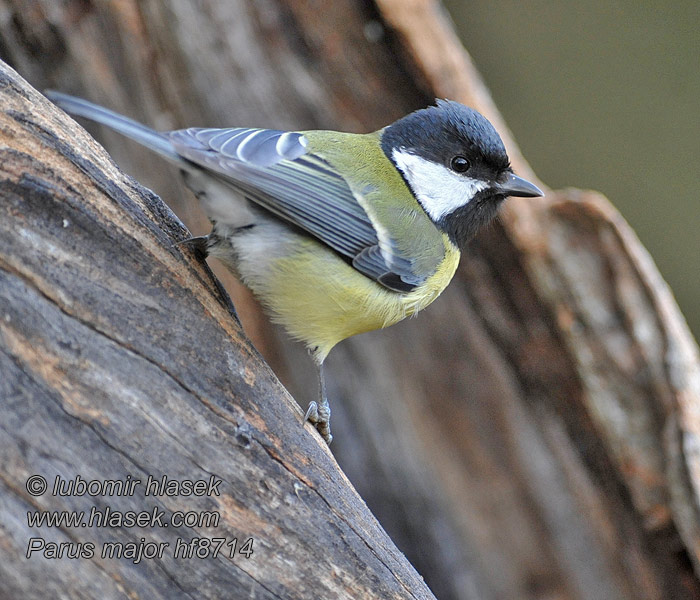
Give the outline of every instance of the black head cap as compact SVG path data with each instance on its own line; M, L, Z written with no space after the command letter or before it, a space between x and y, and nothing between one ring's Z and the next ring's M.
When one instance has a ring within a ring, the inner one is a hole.
M500 173L509 170L509 160L501 138L490 122L478 112L455 101L437 99L436 105L418 110L397 121L385 129L382 135L382 149L391 158L393 149L402 149L437 163L448 165L454 156L464 156L476 167L482 167L492 172Z
M508 196L534 197L543 195L537 187L513 174L503 142L491 123L479 113L457 102L437 99L436 105L416 111L388 126L381 133L381 148L401 173L407 185L426 212L439 228L446 232L455 244L462 246L484 225L494 217L500 203ZM434 170L433 163L444 167L446 171Z

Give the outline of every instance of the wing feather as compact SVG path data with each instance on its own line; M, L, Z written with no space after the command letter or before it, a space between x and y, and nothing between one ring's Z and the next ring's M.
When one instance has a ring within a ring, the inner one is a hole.
M392 240L380 244L375 226L346 181L326 160L307 150L308 142L302 133L249 128L209 129L190 128L171 132L169 138L178 154L196 164L211 170L233 187L270 212L300 227L342 255L360 272L392 290L406 292L421 284L429 274L414 272L412 257L398 254Z

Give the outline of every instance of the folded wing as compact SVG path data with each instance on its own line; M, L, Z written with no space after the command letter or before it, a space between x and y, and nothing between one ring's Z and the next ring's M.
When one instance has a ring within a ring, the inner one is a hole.
M177 153L188 160L215 173L223 180L262 207L281 218L300 227L347 259L357 270L391 290L406 292L421 284L431 273L416 272L410 256L402 255L391 241L383 239L380 246L376 228L356 198L346 180L324 159L308 150L307 140L302 133L247 128L213 129L190 128L171 132L168 136Z

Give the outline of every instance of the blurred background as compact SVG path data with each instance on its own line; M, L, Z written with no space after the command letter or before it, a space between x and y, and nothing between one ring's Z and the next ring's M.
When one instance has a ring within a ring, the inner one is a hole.
M622 212L653 257L665 279L669 283L696 338L700 335L700 167L700 3L695 0L669 2L622 0L593 0L576 4L545 0L524 3L511 0L468 1L444 0L458 30L522 150L539 177L554 189L571 186L600 190Z

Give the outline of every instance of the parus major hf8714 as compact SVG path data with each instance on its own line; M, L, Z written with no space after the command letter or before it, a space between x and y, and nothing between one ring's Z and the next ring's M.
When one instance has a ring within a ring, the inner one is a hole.
M205 252L226 264L256 296L275 320L281 323L293 337L305 342L319 368L320 401L311 403L306 415L328 443L332 439L322 365L332 347L349 336L389 326L426 307L443 291L455 273L461 249L477 230L491 220L506 196L541 197L538 187L513 174L502 140L489 121L475 111L454 101L438 100L435 106L418 110L371 134L354 134L331 131L283 131L243 128L192 128L161 133L90 102L55 92L46 92L49 99L68 112L104 124L159 153L180 168L214 226L210 234L199 241Z

